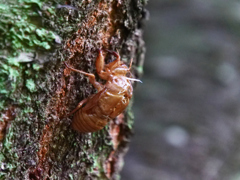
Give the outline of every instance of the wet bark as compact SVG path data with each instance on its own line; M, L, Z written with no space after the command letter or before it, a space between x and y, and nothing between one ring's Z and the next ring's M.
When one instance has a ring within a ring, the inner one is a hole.
M105 48L119 52L123 61L128 64L133 57L132 75L138 79L141 73L145 50L144 43L142 39L142 21L145 17L144 2L139 0L117 1L73 1L36 3L28 0L20 5L29 8L37 14L33 17L28 8L26 12L29 17L26 21L32 24L36 38L31 45L31 31L23 27L19 29L15 28L15 34L2 34L8 36L7 40L1 42L1 70L0 74L1 98L0 108L1 112L0 133L1 143L0 158L1 164L0 179L118 179L123 163L123 157L127 149L132 132L133 118L130 104L125 112L121 114L104 129L94 133L78 133L71 128L72 116L65 117L83 99L96 92L85 76L74 73L69 74L63 63L65 61L74 68L95 74L95 60L97 56L97 49ZM14 16L10 26L3 23L8 29L14 28L19 21ZM115 58L106 54L106 64ZM14 36L22 30L22 38ZM50 31L52 41L48 41ZM99 82L104 83L101 79L97 78ZM16 47L16 40L20 45ZM25 39L29 36L28 41Z

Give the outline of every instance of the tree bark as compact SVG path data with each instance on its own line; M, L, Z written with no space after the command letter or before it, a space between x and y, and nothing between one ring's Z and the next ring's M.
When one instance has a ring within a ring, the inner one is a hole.
M65 61L74 68L87 72L95 73L95 60L97 56L97 50L102 48L119 51L122 60L128 64L133 57L132 75L137 78L141 75L145 49L142 37L142 21L145 17L146 13L144 9L145 2L140 0L114 1L109 0L91 1L78 1L74 0L60 1L20 0L22 1L13 0L0 4L1 19L0 24L0 107L1 114L0 129L1 148L0 153L0 179L93 179L119 179L119 172L123 164L123 157L128 147L129 140L132 133L133 117L130 104L125 112L120 115L102 130L94 133L78 133L71 128L72 116L65 116L74 109L81 100L96 92L85 76L68 72L63 63ZM106 64L114 58L106 55ZM104 83L101 79L97 78L98 81Z

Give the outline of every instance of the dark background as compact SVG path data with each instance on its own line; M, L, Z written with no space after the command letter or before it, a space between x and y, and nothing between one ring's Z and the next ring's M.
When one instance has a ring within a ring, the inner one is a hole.
M135 90L134 104L135 120L135 134L130 144L130 148L125 158L125 162L121 176L121 180L240 180L240 0L149 0L147 8L150 13L150 18L145 25L145 38L147 50L144 69L143 84L139 84Z

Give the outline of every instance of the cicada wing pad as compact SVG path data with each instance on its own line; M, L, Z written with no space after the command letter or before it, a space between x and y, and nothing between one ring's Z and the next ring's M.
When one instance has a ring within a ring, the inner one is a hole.
M85 104L85 105L82 109L83 111L87 111L93 108L94 106L95 108L98 103L99 99L101 99L101 98L107 90L108 89L102 89L102 90L95 94L93 94Z

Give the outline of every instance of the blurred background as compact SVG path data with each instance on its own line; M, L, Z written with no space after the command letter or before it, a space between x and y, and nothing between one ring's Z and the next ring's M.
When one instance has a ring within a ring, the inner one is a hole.
M125 158L125 164L121 176L121 180L240 180L240 0L149 0L147 7L150 13L150 18L145 25L145 38L147 50L144 71L143 84L139 84L135 90L134 104L135 120L135 134L130 144L130 148Z

